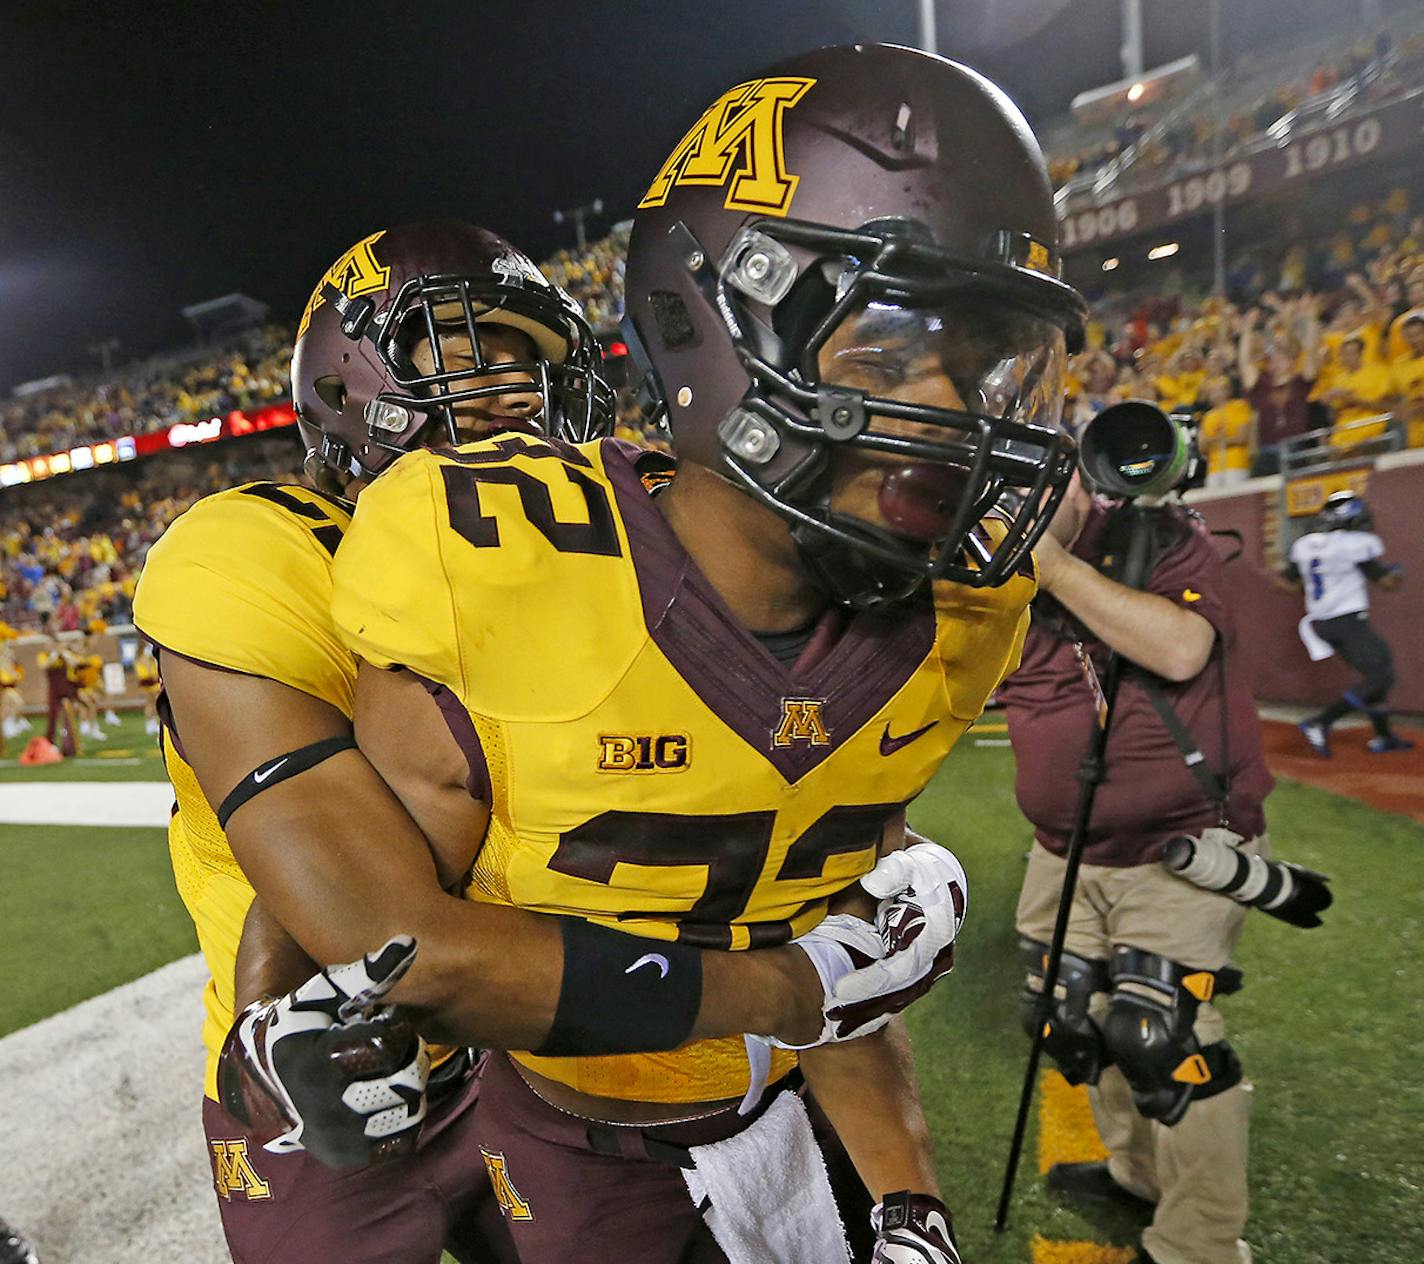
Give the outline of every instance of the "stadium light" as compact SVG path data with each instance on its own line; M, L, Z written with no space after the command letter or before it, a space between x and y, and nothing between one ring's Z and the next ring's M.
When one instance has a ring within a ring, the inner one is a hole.
M585 222L588 215L601 215L604 209L604 204L602 198L595 198L592 202L571 208L555 210L551 217L556 224L561 225L568 221L572 221L575 227L577 246L580 252L586 250L587 244Z
M1112 271L1118 268L1121 260L1117 257L1110 257L1103 261L1101 267L1104 272Z
M1170 257L1178 253L1181 244L1177 242L1169 242L1151 248L1147 254L1149 260L1158 260Z

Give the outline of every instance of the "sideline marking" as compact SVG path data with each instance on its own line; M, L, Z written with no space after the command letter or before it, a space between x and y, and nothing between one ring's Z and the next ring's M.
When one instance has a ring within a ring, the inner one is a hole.
M1059 1071L1051 1069L1042 1074L1040 1087L1041 1096L1039 1135L1039 1173L1044 1176L1053 1164L1061 1162L1095 1162L1107 1159L1109 1153L1098 1135L1092 1114L1086 1086L1070 1086Z
M1070 1086L1059 1071L1050 1068L1041 1076L1038 1149L1038 1168L1041 1177L1056 1162L1095 1162L1108 1158L1108 1153L1096 1131L1086 1086ZM1031 1244L1032 1264L1129 1264L1136 1254L1136 1247L1119 1247L1087 1241L1054 1241L1035 1234Z
M166 827L169 823L174 793L168 782L148 781L73 782L57 781L7 781L0 796L0 824L96 826L139 826Z
M1136 1248L1108 1246L1086 1241L1050 1241L1036 1234L1031 1242L1032 1264L1130 1264L1136 1253Z

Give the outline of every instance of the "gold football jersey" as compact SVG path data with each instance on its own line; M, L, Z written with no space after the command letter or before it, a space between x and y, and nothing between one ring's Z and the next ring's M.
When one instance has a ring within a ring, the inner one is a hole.
M1035 582L1027 573L994 590L943 584L894 610L829 615L817 633L830 647L788 669L737 623L678 542L639 477L630 449L612 440L574 447L509 434L456 449L406 455L365 492L335 566L335 620L348 647L378 667L403 666L450 689L470 716L462 738L475 777L487 787L493 815L467 891L469 898L584 918L652 938L726 950L780 944L818 924L830 897L873 867L884 826L919 794L1000 679L1016 664ZM632 1100L690 1102L739 1096L750 1078L742 1041L733 1039L697 1042L667 1054L569 1058L516 1055L525 1065L587 1093ZM773 1075L791 1062L780 1054Z
M310 694L352 715L356 662L337 637L330 615L333 555L350 520L350 504L303 487L255 483L208 496L177 518L149 552L134 599L134 624L164 654L171 653L226 670L268 678ZM164 760L178 805L169 825L170 854L179 893L193 919L211 978L205 988L206 1093L216 1101L216 1060L233 1018L235 964L243 925L253 894L182 751L181 736L165 725L161 737Z

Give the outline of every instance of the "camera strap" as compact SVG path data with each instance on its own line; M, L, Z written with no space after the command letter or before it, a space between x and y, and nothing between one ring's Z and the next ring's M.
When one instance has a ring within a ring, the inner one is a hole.
M1217 665L1222 721L1222 755L1227 764L1221 771L1211 767L1154 678L1145 672L1139 678L1143 691L1167 730L1189 770L1199 783L1210 800L1218 806L1220 824L1226 825L1231 779L1227 740L1227 704L1224 650L1219 649L1215 654Z

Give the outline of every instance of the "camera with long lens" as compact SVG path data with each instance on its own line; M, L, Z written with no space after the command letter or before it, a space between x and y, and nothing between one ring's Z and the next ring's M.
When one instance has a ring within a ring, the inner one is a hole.
M1206 467L1199 450L1195 425L1188 415L1170 415L1147 401L1129 400L1106 408L1087 423L1080 438L1080 468L1095 490L1113 497L1158 497L1205 484Z
M1326 876L1290 862L1276 861L1249 854L1216 839L1177 836L1167 842L1162 862L1174 875L1201 888L1222 894L1300 928L1313 928L1322 924L1320 914L1334 902Z

